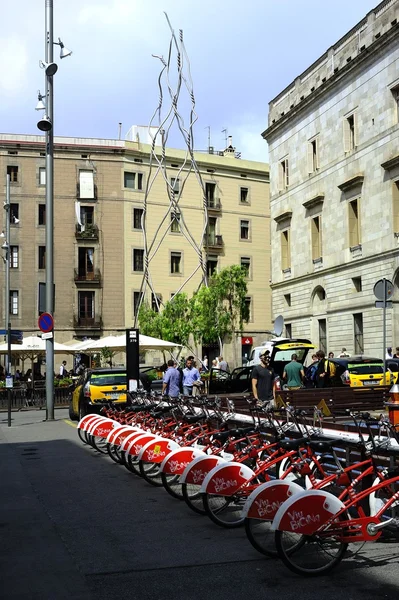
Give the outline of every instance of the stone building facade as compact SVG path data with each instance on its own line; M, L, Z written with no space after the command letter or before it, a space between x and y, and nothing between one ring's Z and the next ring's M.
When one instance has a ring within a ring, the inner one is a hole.
M310 337L320 348L338 353L344 345L348 352L382 356L382 310L375 308L374 285L382 277L394 282L393 308L387 311L387 346L399 345L399 165L398 143L399 139L398 107L399 103L399 0L389 0L381 3L282 92L270 102L268 128L263 134L269 145L271 184L272 294L273 315L284 314L288 335Z
M142 261L144 242L141 220L146 186L154 173L154 166L150 167L150 146L139 141L63 138L55 137L54 206L55 326L57 341L101 337L133 326L143 275ZM219 153L195 153L198 167L208 191L209 236L204 256L210 273L232 264L244 264L248 269L248 299L252 316L244 331L256 345L265 338L265 331L271 327L269 178L268 165L239 159L234 152ZM11 328L29 333L37 332L38 304L38 284L45 281L45 149L41 136L2 134L0 138L0 169L4 183L0 188L4 200L6 175L10 173L12 210L11 239L13 257L11 272ZM201 282L201 272L197 270L198 256L179 228L178 217L172 223L170 213L164 220L169 202L164 180L160 177L152 182L147 204L146 233L150 242L160 224L163 242L151 261L151 277L158 300L162 304L181 288L190 296ZM186 156L184 151L167 149L165 177L177 180L176 187L188 176L179 198L180 211L194 238L199 241L203 227L203 197L194 172L183 166ZM228 358L232 364L241 364L241 335L228 348ZM0 314L4 315L4 292L0 299ZM150 304L154 299L147 289L146 296Z

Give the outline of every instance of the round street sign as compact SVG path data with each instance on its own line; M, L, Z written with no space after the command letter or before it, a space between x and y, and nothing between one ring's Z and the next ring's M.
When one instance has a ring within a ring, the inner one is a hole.
M44 312L40 316L38 320L38 324L39 328L43 333L47 333L52 331L54 326L54 321L52 315L48 313Z
M394 287L391 281L384 279L380 279L382 280L377 281L373 289L375 297L378 299L376 300L384 301L391 300L394 291Z

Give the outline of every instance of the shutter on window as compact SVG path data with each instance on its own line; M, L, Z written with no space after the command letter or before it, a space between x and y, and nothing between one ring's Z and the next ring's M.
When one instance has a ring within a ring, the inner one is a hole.
M287 268L290 268L291 266L291 261L290 242L290 229L288 229L287 232Z
M308 150L307 154L308 168L308 172L309 174L314 172L313 157L313 146L312 142L308 142Z
M357 115L355 112L353 115L353 129L354 147L356 148L358 144L357 127Z
M350 148L350 129L349 124L346 118L344 118L343 123L343 127L344 147L344 152L349 152Z
M279 190L283 190L284 188L284 179L283 164L281 161L278 166L279 172L278 171L279 183Z
M399 182L393 182L392 186L393 214L393 223L394 231L395 233L399 232Z
M94 197L94 179L92 171L79 171L80 194L80 198L93 199Z

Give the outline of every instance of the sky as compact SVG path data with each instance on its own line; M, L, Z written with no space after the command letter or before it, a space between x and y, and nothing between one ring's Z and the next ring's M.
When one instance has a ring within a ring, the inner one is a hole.
M54 134L60 136L107 138L117 139L121 121L123 138L131 125L147 125L158 105L159 93L157 82L161 67L160 61L152 55L168 57L171 32L164 15L165 11L176 34L182 29L191 69L198 119L195 125L194 145L196 150L207 150L209 126L211 133L211 145L221 151L225 146L225 128L233 139L233 144L246 160L268 161L267 145L260 135L267 127L268 102L274 97L378 4L377 0L336 0L328 2L315 0L200 0L54 0L54 40L60 38L73 52L71 57L59 60L59 48L54 45L54 58L59 67L54 79ZM44 73L38 62L45 59L45 0L15 0L0 5L0 133L37 134L37 91L44 93ZM183 148L184 143L179 132L173 128L167 146ZM189 104L181 96L181 111L187 123Z

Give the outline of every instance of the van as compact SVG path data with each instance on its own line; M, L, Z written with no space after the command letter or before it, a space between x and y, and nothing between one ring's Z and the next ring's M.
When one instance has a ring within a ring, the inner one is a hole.
M260 346L254 347L251 352L248 362L244 365L250 367L260 364L260 356L267 350L269 350L271 360L276 361L283 361L287 364L291 359L291 354L296 353L298 357L298 361L304 364L305 360L310 349L314 349L314 345L309 340L297 338L293 339L277 337L271 340L263 342Z

